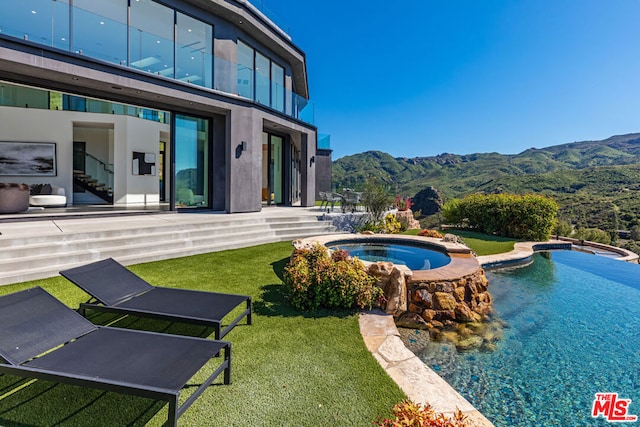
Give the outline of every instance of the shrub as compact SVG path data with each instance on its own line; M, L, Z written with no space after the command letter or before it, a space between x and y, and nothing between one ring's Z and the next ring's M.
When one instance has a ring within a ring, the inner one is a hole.
M431 229L440 227L442 222L441 214L438 214L440 213L432 215L426 216L420 219L420 224L421 228L426 229Z
M310 310L314 311L321 307L332 308L370 308L379 301L383 294L382 289L376 286L377 280L366 272L363 263L356 258L350 258L345 251L336 251L330 256L326 248L319 244L309 249L296 249L293 254L283 273L283 280L289 291L289 301L294 308L304 311Z
M573 229L572 225L568 222L563 220L559 220L556 225L554 229L553 233L559 236L569 237L573 234Z
M374 233L378 233L382 231L384 226L383 224L378 221L368 220L356 228L356 232L363 233L361 232L369 231Z
M392 411L395 419L385 419L381 421L374 422L374 425L385 427L467 427L467 417L463 415L461 411L457 409L452 419L442 414L437 414L430 405L427 404L423 407L406 399L405 401L395 405Z
M419 237L420 236L434 238L443 238L442 234L436 230L428 229L423 229L418 232Z
M393 234L397 233L401 231L403 227L402 223L400 222L394 214L386 214L384 221L384 227L383 231L386 233ZM406 225L405 228L406 230Z
M622 245L623 248L631 251L635 253L640 255L640 245L636 242L632 240L629 240Z
M584 240L594 242L605 244L611 244L611 238L610 234L603 230L595 228L579 228L575 233L573 237L580 240Z
M503 194L472 194L460 200L452 200L443 205L443 218L450 224L465 224L481 232L520 239L533 240L548 240L555 225L558 208L557 203L551 199L544 196L529 194L525 195Z
M450 199L442 206L441 215L445 223L453 225L460 226L464 225L465 218L462 205L462 201L459 199Z

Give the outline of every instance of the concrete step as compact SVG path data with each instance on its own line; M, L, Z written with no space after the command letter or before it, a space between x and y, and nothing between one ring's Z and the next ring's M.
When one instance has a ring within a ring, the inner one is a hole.
M118 226L112 219L89 224L102 230L65 231L65 225L60 225L60 230L56 230L16 237L0 236L0 285L57 276L60 270L71 268L111 256L126 265L257 245L267 243L290 240L335 232L330 221L319 221L313 216L306 215L279 217L243 217L235 215L227 219L221 215L215 218L199 217L191 222L159 223L151 218L140 220L135 224Z

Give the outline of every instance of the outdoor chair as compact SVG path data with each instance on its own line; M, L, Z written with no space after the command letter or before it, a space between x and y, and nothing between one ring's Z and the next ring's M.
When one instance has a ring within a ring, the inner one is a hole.
M0 296L0 374L67 384L164 401L169 404L167 425L176 426L179 418L220 374L224 372L224 384L231 384L231 346L229 342L109 327L96 326L39 287ZM190 379L224 351L224 358L215 363L216 368L179 407L178 400L181 391Z
M331 192L319 192L320 197L322 202L320 206L320 210L328 209L330 203L331 205L331 211L333 211L335 203L342 201L342 197L340 194Z
M362 193L360 192L355 192L349 189L345 189L345 191L343 192L341 204L342 204L342 211L345 212L349 211L353 213L358 209L358 205L361 201Z
M246 316L249 326L252 322L252 300L250 296L190 290L153 286L113 259L110 258L60 272L60 274L78 286L91 296L88 302L80 304L78 311L84 316L87 309L102 312L116 313L192 324L214 328L216 341L221 339ZM231 312L244 303L246 308L222 330L222 322Z

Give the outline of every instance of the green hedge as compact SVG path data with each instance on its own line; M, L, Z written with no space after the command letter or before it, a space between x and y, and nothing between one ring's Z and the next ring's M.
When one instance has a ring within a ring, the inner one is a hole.
M478 194L473 194L461 199L454 199L444 204L442 212L443 218L449 224L463 225L476 229L481 232L520 239L539 241L548 240L555 226L558 209L557 203L552 199L539 195L492 194L488 195Z

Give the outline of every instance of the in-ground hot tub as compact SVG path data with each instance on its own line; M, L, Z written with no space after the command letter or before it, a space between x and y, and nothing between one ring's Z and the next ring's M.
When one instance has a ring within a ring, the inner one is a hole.
M398 239L383 237L370 236L361 239L353 238L325 242L325 246L331 250L346 250L349 254L364 261L373 262L383 261L405 266L411 270L429 270L443 267L451 262L451 257L444 251L431 244L414 240Z

